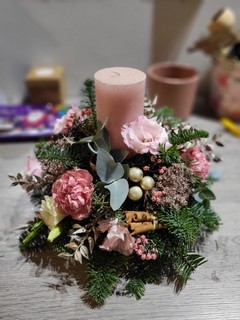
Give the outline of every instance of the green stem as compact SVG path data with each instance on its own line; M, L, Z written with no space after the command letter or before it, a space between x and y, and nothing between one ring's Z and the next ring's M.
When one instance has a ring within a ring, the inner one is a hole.
M40 221L37 221L33 226L31 230L28 234L23 240L20 246L22 248L24 247L36 237L40 228L44 225L44 223L41 219Z

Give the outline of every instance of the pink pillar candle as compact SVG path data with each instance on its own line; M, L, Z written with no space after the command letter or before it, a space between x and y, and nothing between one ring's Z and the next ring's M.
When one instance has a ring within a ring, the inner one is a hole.
M112 149L125 149L127 148L123 141L121 134L121 129L124 124L136 120L141 115L143 114L146 76L143 72L132 68L120 67L114 67L112 68L107 68L97 71L94 76L95 81L96 105L97 118L102 124L108 117L106 128L109 134Z

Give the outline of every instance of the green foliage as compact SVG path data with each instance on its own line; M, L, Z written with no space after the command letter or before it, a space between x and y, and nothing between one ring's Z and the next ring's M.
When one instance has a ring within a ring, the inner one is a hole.
M91 108L93 113L92 114L91 121L92 119L92 127L97 127L96 104L95 106L95 91L94 80L90 79L86 79L83 86L81 90L81 94L83 95L84 99L85 100L81 101L81 107L86 108Z
M161 217L161 222L163 222L167 227L168 231L182 243L193 243L197 238L200 234L200 221L192 214L192 210L188 207L184 207L179 210L173 210L173 209L166 215Z
M101 148L98 148L96 164L96 170L99 177L102 182L107 185L104 187L110 191L110 205L115 212L119 208L125 200L127 196L129 188L127 180L125 178L121 178L124 176L125 172L124 168L121 163L118 162L116 163L110 153L105 150Z
M192 213L195 217L199 219L201 223L201 230L203 231L212 232L218 230L219 227L221 223L221 220L217 213L210 207L207 208L201 205L201 203L194 203L191 207Z
M85 108L88 107L95 109L95 95L94 80L90 79L86 79L84 82L83 86L81 89L81 94L83 95L84 99L81 103Z
M106 268L105 270L96 270L92 269L88 271L88 296L96 302L99 303L103 303L106 299L112 295L118 283L119 279L115 269Z
M66 144L62 146L56 143L41 143L36 146L35 154L37 158L41 161L62 164L65 168L70 169L68 168L78 167L85 168L89 166L90 158L91 154L87 145L71 144Z
M205 258L198 254L189 252L184 258L180 257L175 261L175 265L176 271L179 276L176 278L175 287L176 291L178 291L182 285L186 284L192 273L201 265L206 262ZM181 286L180 283L181 281L178 280L182 280Z
M43 221L39 219L35 219L34 221L29 224L29 228L20 235L19 240L20 245L19 246L21 251L25 251L32 250L40 248L47 243L48 228L47 227L43 222Z
M158 122L163 124L163 126L167 126L173 128L171 127L176 127L180 122L180 120L174 117L173 116L173 109L166 106L164 107L162 107L156 110L155 115L157 118L157 120Z
M182 129L177 132L178 133L174 132L170 133L169 138L170 143L174 145L178 145L183 144L190 141L199 139L203 138L207 138L209 135L207 131L200 129L191 128L189 129Z
M145 290L145 286L144 282L140 279L133 278L129 280L125 287L126 291L126 293L130 295L135 297L137 301L138 300L141 299L144 294Z
M182 161L182 159L180 155L178 150L177 150L176 146L174 146L170 147L172 148L166 149L162 146L160 146L160 156L164 164L169 165L171 165L173 163L181 163Z
M87 275L88 280L87 283L87 295L97 303L102 303L111 296L116 288L120 278L120 271L125 263L125 257L115 252L108 252L95 249L92 258L88 264Z

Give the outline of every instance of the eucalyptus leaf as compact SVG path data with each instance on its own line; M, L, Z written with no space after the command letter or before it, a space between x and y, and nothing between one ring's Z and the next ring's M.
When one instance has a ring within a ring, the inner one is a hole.
M121 178L124 174L124 170L123 166L119 163L116 163L110 153L105 150L101 148L98 149L98 150L96 162L96 170L98 175L102 182L109 183L110 183Z
M202 203L203 201L203 200L201 197L200 199L199 192L195 192L197 193L193 193L193 195L192 195L195 201L199 203Z
M120 179L110 184L104 187L110 191L110 204L111 208L115 211L119 209L127 197L129 189L128 181L125 179Z
M199 197L204 200L204 199L211 200L215 200L216 198L214 194L210 189L206 188L205 188L199 191Z
M98 129L96 135L95 135L93 140L97 146L98 148L102 148L106 150L110 151L111 148L109 135L106 129L105 128L105 124L106 126L107 118L103 124L99 122L98 123Z
M112 151L110 152L115 161L116 162L120 162L120 163L125 159L129 152L127 150L115 149L114 150L110 150Z
M89 136L84 138L83 138L77 143L88 143L92 142L94 137L93 136Z

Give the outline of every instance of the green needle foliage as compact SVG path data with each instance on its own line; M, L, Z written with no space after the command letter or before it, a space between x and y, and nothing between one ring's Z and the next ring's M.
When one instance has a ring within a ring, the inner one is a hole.
M131 295L129 296L134 296L136 299L137 300L141 299L144 294L145 290L145 286L144 282L140 279L133 278L129 280L125 288L126 290L126 294Z
M125 258L119 254L115 252L107 252L96 249L91 260L88 265L87 275L88 279L87 286L87 293L89 297L98 303L102 303L108 298L112 295L116 288L120 278L120 271L123 267Z
M170 143L174 145L178 145L183 144L190 141L199 139L204 138L208 138L209 135L207 131L201 129L197 129L191 128L189 129L179 130L177 133L173 132L169 135L169 139Z

